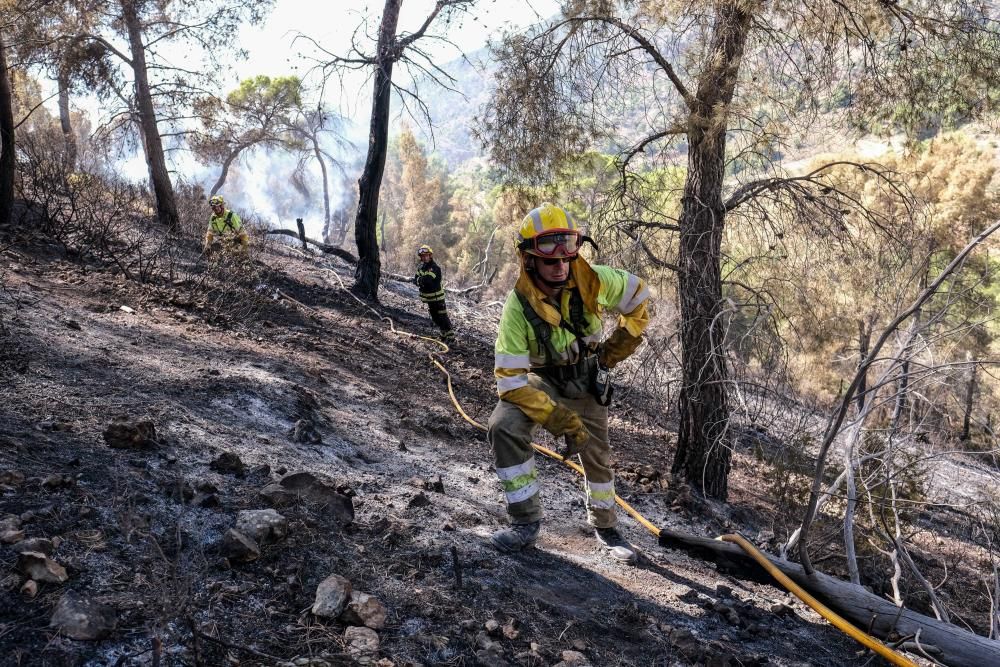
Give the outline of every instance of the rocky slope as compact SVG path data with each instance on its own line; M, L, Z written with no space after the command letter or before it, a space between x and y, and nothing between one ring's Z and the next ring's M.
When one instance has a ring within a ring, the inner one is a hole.
M538 548L520 556L502 557L489 546L488 535L505 521L502 500L483 433L461 419L450 404L442 376L427 357L437 346L400 334L339 287L338 275L349 281L349 269L282 246L271 246L245 268L210 273L191 250L178 279L157 287L127 281L106 267L67 262L38 240L23 239L0 256L4 288L0 374L0 665L376 664L381 665L862 665L873 658L775 587L738 580L679 551L664 549L628 518L623 530L645 553L637 568L614 563L601 552L585 525L579 481L558 463L541 462L547 518ZM643 411L622 406L611 425L622 493L653 522L711 535L734 526L754 537L761 527L745 521L755 480L734 474L734 503L726 509L701 507L668 479L669 448ZM485 423L495 401L491 370L495 307L452 298L451 309L461 328L462 350L442 355L467 413ZM377 310L399 329L431 336L431 325L409 287L388 285ZM240 299L212 301L199 295L221 293L227 282Z

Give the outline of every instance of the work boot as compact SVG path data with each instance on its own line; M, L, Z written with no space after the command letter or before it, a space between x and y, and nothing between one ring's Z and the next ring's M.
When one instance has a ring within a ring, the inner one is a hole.
M540 520L525 524L514 524L507 528L495 532L491 537L492 544L499 550L505 553L517 553L533 545L537 539L540 528Z
M613 558L624 563L634 564L638 559L638 550L624 538L621 535L615 527L609 527L607 528L595 528L595 534L598 540L608 551Z

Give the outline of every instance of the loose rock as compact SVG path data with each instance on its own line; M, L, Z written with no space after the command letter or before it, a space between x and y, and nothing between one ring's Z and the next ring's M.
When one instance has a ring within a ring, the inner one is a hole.
M0 543L7 544L13 544L24 540L25 536L25 532L19 529L17 530L8 530L0 532Z
M342 613L351 595L351 582L337 573L329 576L318 585L314 602L311 610L314 615L329 618L336 618Z
M237 513L236 530L251 538L260 544L277 541L287 536L288 522L284 516L272 509L262 510L244 510Z
M20 594L27 599L33 599L37 595L38 589L38 585L36 581L29 579L20 587Z
M419 492L409 500L408 507L413 508L424 507L430 505L431 503L430 499L423 492Z
M373 630L366 627L352 626L347 628L344 634L345 647L348 653L357 659L361 658L374 656L379 651L379 638L377 633Z
M387 617L387 611L385 607L376 597L360 591L353 591L350 595L350 599L341 616L344 622L355 625L362 625L376 630L384 628Z
M157 443L154 424L150 421L141 421L136 423L118 422L110 424L103 433L103 437L108 447L119 449L149 449L154 447Z
M72 591L68 591L60 598L50 622L50 627L73 639L82 640L95 640L107 637L117 626L117 617L115 611L111 608L94 600L83 598Z
M277 507L289 505L297 501L306 501L319 506L324 509L341 523L346 525L353 522L354 516L353 504L350 498L339 492L335 488L308 472L287 473L277 484L269 484L260 493Z
M245 466L239 456L231 452L224 452L208 464L211 469L221 473L232 474L241 477L245 474L246 470Z
M222 543L221 552L223 556L231 561L238 562L249 562L257 559L260 555L260 551L256 542L238 530L234 529L230 529L224 534Z
M17 564L17 569L28 577L37 581L49 583L62 583L68 580L68 575L65 568L42 553L29 551L19 554Z
M74 482L73 476L68 475L54 474L48 476L41 482L41 486L45 489L51 491L57 490L66 487L72 486Z
M13 544L12 548L16 553L35 552L50 556L53 554L55 547L54 541L44 538L28 538Z
M561 655L562 661L558 663L558 667L589 667L590 663L588 658L583 654L577 651L568 650L564 650Z
M294 425L288 432L288 434L294 442L300 443L319 444L322 442L322 438L315 426L310 420L300 419Z
M286 507L294 504L299 497L295 492L289 490L277 483L272 483L264 487L259 493L268 503L274 507Z

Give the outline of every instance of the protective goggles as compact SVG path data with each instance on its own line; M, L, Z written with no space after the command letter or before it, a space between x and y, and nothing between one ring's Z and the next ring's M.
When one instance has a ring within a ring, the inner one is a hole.
M521 249L543 257L551 257L555 256L566 257L578 255L581 237L579 231L567 230L561 230L541 234L531 239L525 239L521 244Z

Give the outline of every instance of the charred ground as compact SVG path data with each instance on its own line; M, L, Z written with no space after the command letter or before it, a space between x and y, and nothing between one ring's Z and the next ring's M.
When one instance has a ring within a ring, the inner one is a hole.
M309 613L318 583L333 573L384 602L389 616L370 664L817 665L868 664L872 659L810 611L770 586L738 580L679 551L662 549L630 519L623 520L626 533L646 554L639 568L614 564L598 548L586 527L578 480L552 461L541 462L547 517L538 549L517 557L499 556L486 538L505 518L485 436L453 411L442 376L427 358L436 345L397 333L340 287L336 275L349 282L349 268L275 244L244 265L207 267L190 247L175 278L142 285L95 261L71 260L36 236L22 235L2 255L5 291L0 362L0 471L5 471L0 518L16 518L27 538L59 538L51 556L69 572L65 584L43 583L33 599L22 595L17 553L0 544L0 663L5 665L260 664L357 664L345 645L345 624ZM656 417L634 408L620 410L611 425L621 491L653 522L711 535L733 527L753 536L768 525L747 474L734 475L734 503L726 510L702 505L668 479L671 441L649 425ZM308 502L278 508L290 524L287 538L262 546L259 559L238 564L222 558L221 539L239 511L270 507L259 491L288 473L308 471L353 500L353 522ZM461 332L461 350L442 355L467 413L484 423L493 407L492 346L497 307L452 298L450 306ZM103 641L73 641L49 627L54 607L68 589L112 608L117 616L117 628ZM377 310L402 330L431 336L431 325L408 287L388 285ZM157 439L150 449L111 449L101 435L111 422L152 421ZM238 457L243 466L225 465L225 453Z

